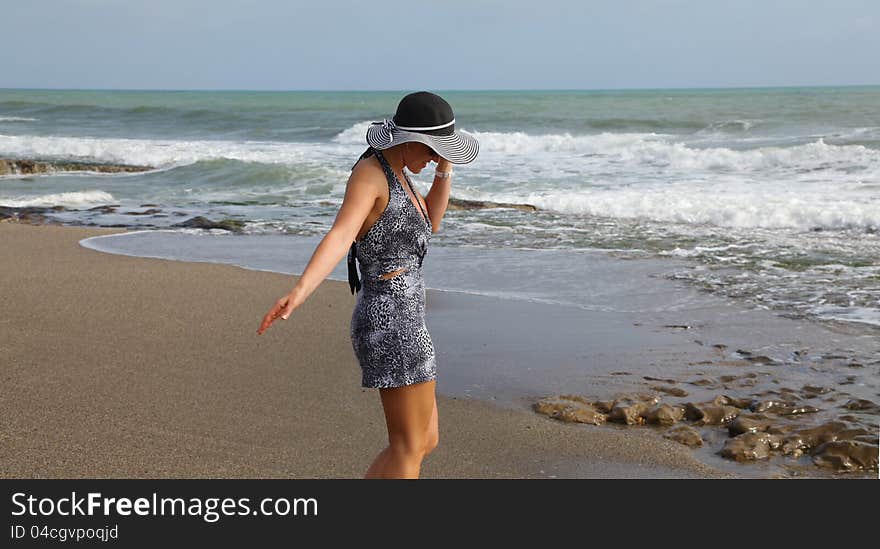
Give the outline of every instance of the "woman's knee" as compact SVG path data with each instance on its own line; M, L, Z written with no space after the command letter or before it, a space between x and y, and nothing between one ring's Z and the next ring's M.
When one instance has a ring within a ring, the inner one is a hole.
M423 459L427 452L429 446L429 442L427 438L415 437L394 437L389 442L389 447L392 452L401 457L408 459Z
M431 432L426 438L425 448L424 453L426 457L429 454L438 446L439 442L439 433L435 432Z

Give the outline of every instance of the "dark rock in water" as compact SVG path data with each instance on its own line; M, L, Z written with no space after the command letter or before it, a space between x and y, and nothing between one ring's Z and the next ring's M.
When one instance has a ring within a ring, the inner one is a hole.
M670 439L690 447L700 447L703 443L702 439L698 431L691 427L683 424L668 429L664 434L664 438Z
M208 229L220 229L238 233L241 232L244 222L237 220L224 220L217 222L212 221L202 216L197 216L180 223L171 226L178 227Z
M741 413L728 425L728 432L731 438L745 433L750 433L765 432L771 427L772 423L767 416L760 414L755 414Z
M537 412L562 421L600 425L605 423L607 418L604 414L597 412L587 400L582 397L570 395L562 395L552 397L544 398L533 405L533 409Z
M814 413L820 410L812 406L806 405L798 406L788 401L776 400L766 400L764 401L755 401L750 409L755 412L768 412L779 415L798 415L808 413Z
M784 442L783 449L783 453L797 456L801 455L803 451L808 450L826 442L838 440L840 434L845 433L849 430L847 424L839 421L832 421L810 428L798 430L786 436Z
M805 405L799 406L774 408L770 411L779 415L786 415L790 416L797 415L812 413L816 413L821 410L813 406Z
M873 402L869 400L863 399L850 399L842 406L845 408L851 410L865 411L876 412L880 411L880 406Z
M642 424L646 422L645 414L656 404L659 402L659 398L651 395L636 395L634 396L628 396L615 400L608 416L608 420L629 425Z
M813 398L813 397L831 392L832 389L820 386L816 386L804 385L801 390L803 395L807 398Z
M660 404L646 413L645 412L644 417L648 423L652 424L667 425L672 425L684 418L684 408L680 406L672 406L668 404Z
M460 199L449 197L447 210L471 210L493 208L512 208L527 211L536 211L539 209L532 205L526 204L504 203L499 203L487 201L476 201Z
M878 445L848 440L826 442L816 448L811 454L813 462L818 466L832 468L838 470L878 470Z
M0 175L23 175L64 172L79 171L87 171L105 173L121 173L142 172L156 169L149 166L141 166L85 162L55 161L39 161L24 159L0 159Z
M774 364L778 363L773 359L764 355L760 356L748 356L743 358L746 360L758 364L762 364L767 365Z
M614 401L596 401L592 403L593 407L602 413L606 414L610 413L611 410L614 404Z
M713 380L705 378L701 378L703 379L699 379L692 381L686 383L688 383L692 385L699 386L713 386L716 384Z
M147 204L142 204L138 206L141 207L145 207L149 208L154 207L158 207L158 205L157 204L153 204L149 203Z
M750 433L752 432L739 435L726 441L721 451L721 456L738 461L749 461L765 459L769 458L772 449L779 448L782 443L781 436L765 433Z
M741 399L732 397L725 395L721 395L713 399L713 403L720 406L731 406L742 409L748 409L751 407L752 401L751 399Z
M155 214L161 212L161 209L158 209L153 208L140 212L132 212L134 211L127 212L123 212L123 214L128 215L138 216L143 215L150 215Z
M119 206L120 205L104 205L98 206L88 209L87 211L94 211L99 212L105 214L114 213Z
M651 389L660 392L672 395L673 396L684 397L688 395L688 392L683 389L675 387L657 386L652 386Z
M34 206L22 207L12 207L0 206L0 221L17 222L27 224L59 224L61 223L47 216L48 213L65 210L64 206L48 207L38 207Z
M733 406L725 405L719 405L714 403L692 403L688 402L685 407L685 414L687 419L701 425L722 425L731 421L740 413L740 409Z
M756 401L752 404L751 409L754 412L763 412L768 411L774 408L779 408L792 407L794 403L787 401L769 399L771 400Z
M676 384L677 380L669 378L660 378L649 376L643 376L643 379L650 381L660 381L669 384Z

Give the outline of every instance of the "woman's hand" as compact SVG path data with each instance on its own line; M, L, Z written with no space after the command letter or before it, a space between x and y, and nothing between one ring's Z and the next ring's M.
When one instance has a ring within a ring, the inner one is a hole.
M267 314L264 316L261 324L257 331L257 335L261 335L276 319L280 317L284 320L287 320L292 312L296 309L297 305L291 294L287 294L278 300Z

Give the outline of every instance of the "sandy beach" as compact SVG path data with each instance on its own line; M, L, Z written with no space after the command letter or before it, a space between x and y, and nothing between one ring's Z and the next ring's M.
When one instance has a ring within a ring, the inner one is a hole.
M81 239L120 230L0 223L2 245L0 359L3 388L0 398L0 477L14 478L358 478L387 440L377 392L359 387L360 373L348 339L352 297L343 282L326 281L290 320L274 325L263 337L254 334L265 309L296 281L289 276L217 264L191 263L105 254L77 245ZM438 396L442 441L423 466L422 478L711 478L732 476L698 462L687 448L649 432L565 424L526 410L496 406L478 399Z

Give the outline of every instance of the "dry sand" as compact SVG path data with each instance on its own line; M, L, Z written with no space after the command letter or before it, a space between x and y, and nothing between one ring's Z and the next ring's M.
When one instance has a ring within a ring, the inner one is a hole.
M254 334L264 313L279 296L293 288L295 277L216 264L191 263L105 254L78 246L80 239L121 230L1 223L0 228L0 380L0 478L359 478L387 440L378 391L360 388L360 372L351 347L348 329L353 299L345 283L326 280L289 321L278 321L262 337ZM564 424L527 411L496 407L487 402L439 396L440 445L422 466L422 478L572 477L591 478L710 478L731 476L699 463L687 448L648 432Z

